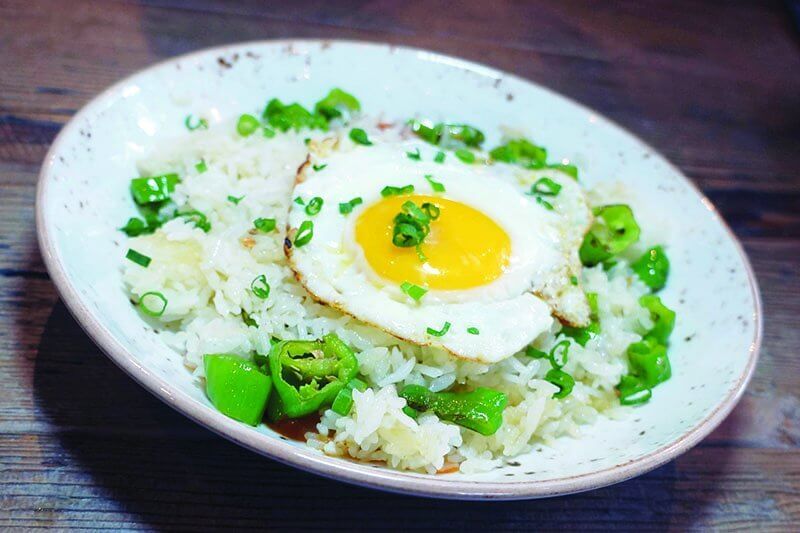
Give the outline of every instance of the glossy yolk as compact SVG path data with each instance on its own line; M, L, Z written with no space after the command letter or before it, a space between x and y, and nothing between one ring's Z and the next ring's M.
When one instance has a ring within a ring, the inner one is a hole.
M368 263L377 274L386 279L399 284L405 281L431 289L446 290L467 289L487 284L497 279L505 270L509 262L511 250L510 238L500 226L483 213L463 203L439 197L416 195L403 195L383 198L363 211L355 224L355 239L362 248ZM410 200L420 206L427 201L440 207L440 217L430 223L430 231L421 247L427 261L421 261L414 247L403 248L395 246L392 242L394 218L401 210L402 203Z

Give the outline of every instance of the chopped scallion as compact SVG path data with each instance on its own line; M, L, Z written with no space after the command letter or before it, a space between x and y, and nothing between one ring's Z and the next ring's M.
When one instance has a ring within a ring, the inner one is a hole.
M428 334L433 336L440 337L444 336L449 330L451 326L450 322L445 322L443 326L442 326L440 330L436 330L430 327L429 326L426 330Z
M195 168L197 172L201 174L207 171L207 166L206 162L202 159L197 163L195 164Z
M529 194L533 195L536 194L544 196L557 196L562 188L562 186L551 179L547 177L542 177L533 184Z
M415 148L415 152L406 152L407 157L412 160L419 161L421 160L421 155L419 149L420 148Z
M346 215L353 211L354 207L363 203L362 197L357 197L352 199L348 202L339 204L339 212L344 215Z
M443 151L438 151L435 156L434 158L434 162L438 163L442 163L445 161L446 155Z
M314 216L318 214L322 207L324 202L321 197L313 197L307 204L305 208L305 212L310 216Z
M360 128L353 128L349 134L350 139L354 141L355 143L367 146L369 146L373 144L369 139L366 131Z
M276 219L272 218L258 218L253 221L254 227L258 230L263 233L267 233L271 232L275 229L277 224Z
M537 203L541 205L546 209L551 211L555 209L554 208L552 204L541 197L537 195L535 199Z
M142 311L146 314L153 317L159 317L163 315L167 306L168 301L162 293L155 291L150 291L141 295L139 302L139 305ZM150 302L148 305L148 299Z
M425 179L429 182L434 192L445 192L445 186L441 183L434 180L432 175L428 174L426 176L425 174Z
M133 249L128 249L126 256L127 259L145 268L147 268L151 262L151 258Z
M320 164L322 165L313 164L312 166L313 170L318 172L322 170L329 165L325 164Z
M301 247L307 244L312 240L313 234L313 222L309 220L304 220L301 224L295 236L294 245L298 247Z
M244 195L239 197L237 197L229 195L227 198L227 200L235 205L238 205L245 197Z
M208 129L208 121L204 118L200 117L198 118L193 115L188 115L185 119L184 123L186 127L189 131L193 131L199 129Z
M415 190L413 185L409 184L409 185L399 187L393 186L385 186L381 191L381 196L386 197L395 195L412 194Z
M466 331L470 334L474 335L478 335L480 332L478 328L474 327L468 327Z
M404 282L400 285L401 291L414 300L419 301L428 291L424 288L409 282Z
M263 299L267 299L270 293L270 286L268 283L264 274L262 274L253 279L250 286L251 290L256 297Z

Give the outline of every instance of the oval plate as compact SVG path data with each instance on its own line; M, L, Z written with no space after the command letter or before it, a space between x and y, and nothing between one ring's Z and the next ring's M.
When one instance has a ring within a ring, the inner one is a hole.
M36 206L39 243L47 268L66 304L88 334L117 365L164 402L220 435L266 456L318 474L361 485L412 494L461 499L515 499L544 497L587 490L622 481L650 470L683 453L709 434L735 406L754 370L761 339L761 306L755 278L743 250L708 200L679 171L648 146L598 114L533 83L481 65L425 51L387 45L333 41L267 41L214 48L168 60L121 81L91 101L60 132L44 161L39 179ZM213 121L261 109L270 96L310 104L336 85L355 93L367 113L396 119L420 116L473 123L488 133L487 147L497 141L501 125L519 129L549 149L552 159L568 159L578 165L582 182L589 186L605 181L620 182L614 200L631 203L643 229L643 241L668 245L673 274L661 298L678 313L671 351L673 378L659 387L652 401L618 422L602 418L585 429L581 439L561 438L552 447L540 446L488 473L429 476L324 456L301 443L286 441L266 427L252 428L236 422L216 411L182 365L180 355L169 349L137 315L122 288L120 265L124 257L123 236L116 230L134 212L128 194L129 179L136 175L135 162L160 140L185 133L184 117L202 113Z

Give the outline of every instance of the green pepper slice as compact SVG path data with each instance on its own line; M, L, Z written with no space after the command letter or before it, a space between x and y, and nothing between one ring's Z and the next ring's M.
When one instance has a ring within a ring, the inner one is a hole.
M256 365L236 355L222 354L206 354L204 358L204 367L206 375L206 392L213 405L221 412L230 417L253 426L257 425L262 419L272 387L272 379L258 369Z
M639 300L640 305L650 311L651 318L654 323L654 327L645 335L653 338L660 343L666 345L669 337L674 328L676 313L664 305L658 296L652 295L644 295Z
M309 341L290 340L277 342L272 348L268 357L270 370L275 390L267 409L269 418L275 420L286 418L297 418L317 411L332 404L337 395L358 373L358 363L354 353L345 343L331 332L321 340Z
M665 346L652 337L646 337L641 341L630 345L627 351L631 373L639 378L645 388L651 388L667 380L671 377L671 367L667 354L667 350Z
M664 287L668 277L670 265L669 261L662 247L660 246L655 246L646 251L644 254L631 265L632 269L644 283L654 291L658 291Z
M419 411L432 411L440 418L473 430L485 436L493 435L503 423L502 413L508 402L508 398L504 393L491 389L480 387L470 392L457 393L447 392L435 393L420 385L407 385L400 393L401 397L405 398L410 407Z
M594 209L596 220L590 230L585 236L579 251L580 259L584 265L592 266L602 262L623 251L639 239L640 229L629 206L622 204L615 204L598 207Z
M140 205L168 200L175 188L176 184L180 182L178 175L173 173L157 176L136 178L131 181L130 187L131 193L136 203Z

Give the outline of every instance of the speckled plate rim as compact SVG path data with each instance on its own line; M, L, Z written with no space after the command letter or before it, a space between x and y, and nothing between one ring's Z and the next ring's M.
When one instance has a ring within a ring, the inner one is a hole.
M286 39L244 42L204 49L168 59L136 72L113 85L92 99L58 133L43 162L38 179L36 199L36 225L40 251L50 276L67 307L84 330L111 360L137 382L165 403L198 423L239 445L276 460L312 473L362 486L400 493L450 499L473 500L507 500L540 498L581 492L621 482L659 467L695 446L718 426L737 404L754 372L761 346L763 330L762 304L754 272L741 244L712 204L692 181L664 158L672 171L694 191L712 216L724 229L737 250L746 272L754 304L753 315L756 325L745 369L719 405L693 428L671 442L643 456L609 468L581 475L538 481L493 482L453 480L440 476L417 476L326 456L308 448L298 447L257 432L198 402L137 362L132 353L117 341L99 319L92 314L68 279L48 226L43 206L47 197L53 164L70 132L77 129L79 121L120 96L123 87L137 77L172 63L203 55L231 53L248 47L265 45L284 46L295 44L313 45L332 44L394 49L445 62L450 66L484 75L488 72L495 76L533 85L586 111L587 107L533 82L488 66L421 49L374 42L345 40ZM603 127L622 131L646 149L658 154L634 134L594 111Z

